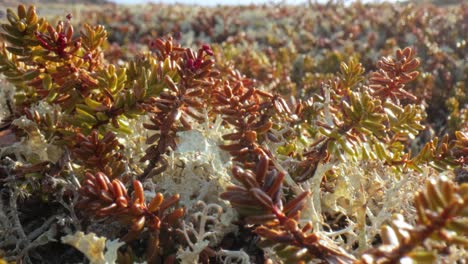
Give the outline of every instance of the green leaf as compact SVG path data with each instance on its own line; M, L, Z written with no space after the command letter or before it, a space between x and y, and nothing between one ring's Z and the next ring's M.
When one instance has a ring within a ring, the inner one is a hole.
M39 71L41 70L33 69L35 70L30 70L23 74L21 77L24 81L28 81L33 79L39 76L41 72Z
M415 262L415 264L431 264L435 263L436 259L437 259L435 254L433 252L429 252L421 250L416 250L411 252L407 255L407 256L411 258L411 260Z
M77 107L76 110L77 114L77 118L81 119L81 120L85 121L85 122L93 125L97 123L97 121L95 117L89 113L84 110Z

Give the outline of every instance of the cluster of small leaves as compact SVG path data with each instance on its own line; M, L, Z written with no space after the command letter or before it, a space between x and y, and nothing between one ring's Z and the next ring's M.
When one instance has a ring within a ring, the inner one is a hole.
M275 246L277 253L287 261L310 260L314 258L329 262L352 260L352 257L333 245L324 243L322 238L313 233L309 233L312 226L308 224L302 228L297 227L300 213L304 206L304 202L309 193L305 191L290 200L283 206L284 198L284 191L283 186L287 172L278 170L271 160L275 158L262 144L273 124L272 117L276 113L291 113L283 98L256 89L249 85L248 79L243 79L239 74L233 73L231 81L226 83L224 87L214 92L213 96L216 100L214 104L215 109L222 114L223 120L234 128L234 132L223 136L225 140L232 141L228 144L220 145L221 149L228 151L239 165L235 165L232 169L232 176L241 184L228 187L226 192L221 194L221 198L228 200L244 219L245 223L257 225L254 231L266 241L264 246Z
M172 39L154 41L151 46L155 49L155 54L139 57L129 63L127 67L117 68L114 64L105 65L102 56L102 48L107 34L102 26L93 27L86 25L79 37L75 37L68 16L66 22L59 21L55 28L42 18L38 18L32 5L27 12L24 6L20 4L17 16L12 10L8 10L9 24L4 24L5 38L9 44L2 56L3 74L16 79L8 79L19 87L17 95L21 95L25 98L16 98L18 116L25 110L27 117L33 114L24 109L43 99L53 104L57 104L68 114L59 126L55 126L49 122L41 122L37 115L32 119L45 126L44 130L60 138L80 133L85 136L94 131L99 131L99 137L103 137L110 131L128 133L132 132L128 125L128 120L148 112L153 113L152 124L144 125L149 129L159 131L149 138L147 143L151 145L142 161L151 160L144 177L158 164L163 171L165 162L162 156L170 149L175 149L175 132L181 127L189 130L191 119L203 120L201 110L205 105L200 99L208 88L214 85L213 77L217 76L218 72L211 70L213 62L209 57L213 54L209 46L205 45L196 53L188 49L181 48L174 44ZM46 121L52 118L44 117Z
M453 143L453 155L459 164L467 164L468 162L468 132L457 131L455 134L456 138Z
M311 145L311 150L303 154L304 159L298 165L301 175L297 180L304 180L312 176L319 162L327 162L336 157L344 161L350 156L356 158L362 148L362 158L371 158L383 160L390 165L413 165L420 162L417 157L411 160L402 143L413 137L423 128L419 123L422 119L420 109L411 103L402 107L400 99L414 98L404 88L406 83L414 78L419 73L413 70L420 64L413 56L411 48L396 51L397 62L391 58L381 60L380 70L370 77L370 86L354 87L357 83L351 77L350 70L355 73L354 79L358 80L364 70L351 59L349 68L345 63L341 68L342 79L331 83L323 97L317 96L317 100L324 105L316 121L320 138ZM230 187L221 197L228 200L245 218L246 223L259 225L254 231L268 241L266 244L275 248L277 253L288 261L305 260L311 258L317 258L328 262L351 261L351 257L327 244L318 242L325 240L314 233L306 235L311 227L299 228L297 222L302 206L301 202L307 195L302 193L282 207L282 198L279 186L284 181L285 171L279 172L270 160L277 159L262 146L262 134L268 134L272 126L270 119L275 114L283 111L292 114L283 100L262 91L256 98L257 89L245 89L242 82L237 82L236 89L231 89L229 82L224 89L214 93L218 105L228 105L230 108L218 108L225 121L235 128L234 132L223 137L234 142L220 147L230 152L241 165L233 167L232 175L243 185ZM299 117L308 105L298 107L296 112ZM274 101L267 105L261 95ZM428 158L436 161L439 157L432 155ZM274 104L275 100L284 104ZM445 158L455 159L454 155ZM278 243L284 246L275 247Z
M422 117L420 108L415 105L410 104L404 107L398 102L392 103L393 99L398 99L397 95L387 90L392 89L382 84L373 83L376 79L385 79L381 76L386 76L385 82L398 84L399 93L404 93L404 84L399 82L400 77L393 74L400 71L397 64L388 64L370 78L371 84L367 86L362 84L364 68L352 58L348 62L341 64L339 78L323 86L320 94L314 95L312 104L304 104L301 111L305 114L300 117L306 119L301 128L313 133L309 136L313 139L308 150L298 156L302 159L293 175L300 181L310 178L313 174L318 163L338 159L342 161L364 159L378 159L383 160L392 165L403 164L407 154L402 143L415 136L423 127L420 123ZM417 61L411 57L412 52L410 48L395 51L401 60ZM394 61L392 58L386 58L379 63ZM310 124L315 124L318 128L310 128ZM384 89L389 94L381 93Z
M41 127L41 129L47 137L48 138L53 137L58 130L62 129L62 125L59 119L59 116L58 109L54 109L53 113L41 113L37 110L35 109L25 108L24 110L24 114L26 118L32 121L40 127Z
M407 259L415 263L433 263L438 262L437 254L439 250L444 250L442 245L435 248L428 248L428 240L436 241L445 243L445 246L450 245L458 245L465 249L468 248L468 241L467 237L468 233L468 184L463 184L459 186L450 181L443 176L440 180L432 180L427 183L425 189L417 194L415 198L415 206L417 213L416 224L412 225L405 221L401 215L396 215L390 225L383 226L381 231L382 245L365 253L359 263L396 263L400 260Z
M397 46L414 46L423 62L420 77L405 90L410 93L418 94L418 101L427 103L426 111L437 135L443 135L448 112L451 107L445 105L448 99L461 106L455 115L463 111L467 102L466 97L458 97L456 91L466 80L466 69L465 57L467 45L465 35L468 25L465 18L467 14L465 2L455 5L435 5L427 3L406 3L393 5L381 4L364 4L355 2L348 6L337 3L326 5L312 3L300 6L259 6L196 8L181 6L149 5L143 9L116 7L105 7L112 11L97 15L95 9L80 15L91 21L105 25L113 35L112 41L131 46L135 43L144 43L153 37L156 31L159 36L174 35L185 45L202 42L219 43L217 48L218 63L234 65L250 78L255 78L262 87L286 94L302 96L314 93L320 86L321 81L327 81L334 78L334 74L339 68L341 63L346 57L357 56L366 69L375 70L375 61L381 57L389 55ZM462 127L460 123L456 124L452 123L448 132L452 133ZM266 23L250 23L260 19Z
M86 211L97 217L110 217L124 224L130 226L128 232L122 239L128 242L140 237L143 232L149 232L149 239L147 243L146 260L150 263L162 263L163 257L169 256L174 250L174 233L179 224L179 219L184 216L184 208L179 208L175 209L170 212L166 211L177 203L179 196L175 195L165 199L161 193L157 193L153 199L148 203L145 199L144 190L140 181L136 180L133 181L133 195L130 195L125 186L120 180L116 179L111 181L105 174L99 172L95 174L87 173L85 182L80 190L81 198L77 207Z
M144 113L144 104L163 90L165 75L174 76L176 72L176 65L170 58L166 60L162 58L157 59L149 57L130 62L128 67L119 68L112 64L106 65L103 59L102 47L105 43L107 35L104 27L84 25L84 30L76 37L70 21L59 21L55 28L50 25L42 18L37 17L34 7L30 7L27 12L27 16L23 15L25 7L20 4L17 16L12 10L8 10L9 24L2 25L6 31L2 34L9 44L2 53L2 71L19 88L16 99L17 111L20 115L23 108L44 99L51 103L60 105L63 110L70 114L66 119L67 126L86 134L97 128L102 136L109 130L131 133L126 120L130 118L134 118ZM29 23L31 29L26 29L22 32L16 32L23 23Z
M16 104L20 106L28 106L42 99L59 104L65 109L72 110L75 105L89 95L91 89L96 88L97 82L93 76L93 71L102 67L102 52L101 47L106 37L106 32L102 26L95 27L85 26L86 30L80 33L81 37L75 37L73 27L69 21L59 21L55 27L51 25L43 18L39 18L33 6L27 9L22 4L18 8L18 14L9 9L8 12L9 24L1 25L6 32L1 35L9 44L3 52L1 58L3 62L2 72L17 81L13 82L21 92L17 93Z
M421 151L411 160L407 162L408 167L416 169L418 164L428 164L440 171L446 170L449 167L459 166L462 167L467 164L468 146L468 137L466 132L456 131L454 140L449 140L449 136L447 135L440 139L436 137L424 145Z
M157 132L148 138L146 143L150 145L147 149L142 161L150 160L150 163L144 173L143 177L147 177L149 173L155 174L165 170L167 165L163 155L167 153L170 149L174 150L176 146L176 132L182 130L187 130L192 128L191 123L203 121L205 118L203 111L207 106L207 95L215 84L215 78L220 74L212 68L214 61L209 58L213 53L208 45L203 45L196 54L191 50L173 46L172 39L168 39L165 43L161 40L156 40L153 45L157 48L159 59L168 58L172 60L173 68L177 70L177 75L172 77L167 74L164 78L164 82L167 87L161 91L157 97L151 99L148 108L148 112L152 114L150 119L151 123L144 124L145 129L154 130ZM156 165L158 165L157 169L153 170Z
M269 94L256 89L252 86L249 79L245 79L237 72L232 72L233 80L225 84L222 89L213 92L214 103L213 104L216 112L220 113L223 117L224 121L235 128L233 133L223 135L223 139L233 143L221 145L219 147L234 156L236 161L245 163L250 162L254 163L258 154L256 152L259 147L258 138L264 136L272 126L273 123L268 118L268 110L272 111L271 106L267 99L274 101L273 96Z
M123 146L118 141L115 134L111 132L107 132L102 139L99 139L98 131L94 131L87 137L80 133L77 133L74 145L71 149L73 159L77 161L80 161L85 168L102 172L113 179L123 178L126 164L123 156L119 151Z
M190 89L200 85L208 74L212 61L204 57L212 53L207 45L197 54L188 49L176 48L172 51L172 39L168 40L161 50L162 40L156 40L156 54L141 57L123 67L105 63L102 50L107 34L103 26L84 26L84 30L76 37L68 15L66 22L59 21L56 27L52 27L45 19L37 17L35 9L32 5L27 11L23 5L18 5L18 14L8 9L9 24L2 24L5 31L2 36L9 44L4 44L1 57L2 72L17 88L13 118L23 115L40 129L49 140L65 149L64 155L58 163L42 162L16 168L15 173L19 176L33 173L40 178L47 174L57 175L66 170L67 152L71 153L72 163L80 168L78 175L82 183L77 207L98 217L109 216L131 226L131 231L124 237L128 241L139 238L146 228L151 229L146 256L149 262L160 262L176 247L168 245L169 251L164 253L161 245L174 239L173 233L184 213L184 209L175 209L171 214L164 211L179 201L177 195L165 200L160 193L148 205L144 199L142 185L138 180L133 183L135 199L131 200L125 185L131 173L128 169L128 158L122 155L124 146L118 142L117 133L132 133L126 120L150 112L156 115L165 110L164 103L158 105L156 101L168 96L172 99L179 98L164 90L167 85L174 90L175 85L172 78L178 80L187 94L193 93ZM199 90L195 89L194 100L187 98L181 100L188 103L180 106L186 113L192 113L190 107L196 104ZM56 111L52 113L40 113L34 108L36 104L45 101ZM163 124L163 131L173 131L172 124ZM22 135L20 130L11 125L6 127L17 132L18 136ZM179 102L175 102L173 117L179 111ZM60 109L64 112L57 118ZM161 93L161 98L154 97Z
M310 193L304 192L289 201L283 206L283 184L285 173L280 172L273 168L267 156L264 154L260 155L260 160L255 171L244 169L238 166L233 167L232 174L241 185L237 185L228 187L226 192L221 195L222 198L228 200L238 211L245 219L246 224L252 224L258 226L253 231L264 239L262 244L264 247L273 246L280 257L289 262L305 260L319 259L328 263L340 262L353 260L353 257L332 244L328 244L319 236L312 232L312 225L309 223L300 228L298 222L300 218L300 213L304 206L305 199Z
M456 132L456 138L450 141L447 135L442 144L438 144L437 138L427 144L417 153L413 156L407 146L425 127L421 124L424 117L424 111L421 106L413 103L403 104L400 100L410 101L416 97L405 90L405 85L418 75L416 68L419 64L411 48L396 51L396 59L389 57L378 62L378 71L371 74L369 86L356 86L357 82L349 82L349 70L353 68L356 76L363 72L362 66L356 66L352 59L347 63L342 63L340 77L335 81L331 82L322 89L322 94L314 96L314 101L319 102L323 105L321 109L315 109L312 115L308 115L309 120L318 125L318 133L313 133L315 140L309 147L308 151L302 154L304 160L299 164L298 169L294 174L298 180L306 179L312 175L318 162L327 161L336 156L339 160L376 159L383 160L389 165L401 168L409 168L420 171L419 166L423 164L429 164L441 170L464 164L463 132ZM312 107L304 107L304 112Z
M414 58L414 51L409 48L402 50L397 50L396 55L396 59L383 58L382 60L378 61L377 66L378 70L370 75L370 87L373 91L373 95L379 98L389 98L392 100L397 102L402 99L416 100L416 96L408 92L404 88L405 84L414 80L418 76L419 72L414 70L419 66L420 63L418 59Z

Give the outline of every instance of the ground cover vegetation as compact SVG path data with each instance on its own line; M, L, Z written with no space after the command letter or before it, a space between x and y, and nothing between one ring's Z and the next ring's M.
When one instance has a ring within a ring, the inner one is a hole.
M0 108L0 263L439 263L463 263L468 257L468 69L467 58L468 6L464 3L441 6L429 4L350 4L331 3L296 6L273 5L257 6L205 7L174 5L152 5L138 6L98 5L72 12L50 15L40 7L22 5L6 10L1 25L0 70L2 74Z

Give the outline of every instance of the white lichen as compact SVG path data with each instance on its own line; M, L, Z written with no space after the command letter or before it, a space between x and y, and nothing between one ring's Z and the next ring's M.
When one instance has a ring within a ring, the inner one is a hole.
M0 80L0 87L1 85L0 92L0 122L6 118L11 114L10 111L9 106L13 105L14 101L13 102L14 87L10 84L8 83L4 80Z
M96 264L105 264L104 251L105 247L106 239L105 237L99 237L93 233L85 234L80 231L73 234L65 236L61 238L62 243L68 244L74 247L80 251L89 259L91 263Z
M242 250L237 251L223 250L218 251L216 255L218 260L225 264L251 264L250 259L248 254L241 249Z
M329 237L334 238L336 242L347 250L358 254L369 248L372 244L372 240L378 235L383 224L388 224L394 213L403 213L406 217L414 214L414 209L412 203L414 195L418 189L429 177L428 173L417 173L411 172L403 173L397 172L377 161L359 163L349 162L345 164L336 165L334 169L337 179L332 192L322 192L322 197L321 202L323 213L327 213L331 215L343 215L346 219L346 226L341 230L326 233ZM358 245L358 249L353 250L356 241ZM342 238L343 234L346 238L346 244ZM406 197L402 201L401 197Z
M221 118L214 123L207 122L197 126L193 130L178 132L177 137L178 144L176 150L172 152L166 157L168 161L168 169L161 174L156 176L150 181L145 182L145 187L150 190L149 195L154 195L158 191L171 195L177 193L180 195L180 199L179 204L187 208L193 208L197 201L203 201L207 203L215 203L220 205L226 210L232 210L227 207L225 202L219 199L219 195L224 191L227 186L232 184L230 174L231 162L229 154L220 149L218 145L222 143L222 135L227 133L221 126Z
M199 256L210 244L216 243L216 231L213 227L220 223L220 216L222 213L222 207L216 204L210 204L206 205L203 201L198 201L198 207L201 207L201 210L191 214L191 222L186 223L184 220L182 226L182 233L188 245L188 247L184 249L179 249L177 256L181 263L184 264L198 263Z
M143 127L143 124L148 122L149 118L147 115L143 115L136 118L126 120L129 126L132 130L131 134L124 133L120 131L116 131L116 135L119 143L125 146L122 151L122 154L126 157L128 157L128 162L125 164L130 167L126 170L132 170L136 173L139 174L143 173L144 164L139 160L145 155L145 151L148 146L146 143L146 139L151 135L151 132Z
M104 237L99 237L93 233L85 234L80 231L73 234L65 236L61 238L62 243L68 244L74 247L83 253L89 260L93 264L114 264L117 259L117 249L125 243L116 240L108 240ZM104 252L105 249L107 249L105 253Z
M22 130L28 135L20 139L20 141L4 147L0 149L0 156L11 154L15 155L17 161L32 164L45 161L49 161L54 163L58 161L62 155L64 149L54 144L54 138L47 138L43 131L41 131L36 123L25 116L22 116L12 121L12 125ZM59 105L51 105L44 101L42 101L37 104L30 107L31 111L36 111L40 114L48 114L53 116L54 112L59 113L61 112Z
M116 262L117 258L118 257L117 252L120 247L126 243L120 241L117 239L115 240L107 240L106 243L106 251L104 255L104 257L106 264L112 264Z

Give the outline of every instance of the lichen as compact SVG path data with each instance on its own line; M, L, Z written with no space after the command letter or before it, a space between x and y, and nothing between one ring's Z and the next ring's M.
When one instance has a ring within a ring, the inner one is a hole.
M411 201L412 201L416 190L433 175L430 169L426 167L426 173L422 174L412 172L408 172L402 176L384 165L380 162L376 161L370 161L357 164L349 163L337 165L333 169L336 176L336 185L333 192L328 192L324 193L322 198L323 212L332 215L338 214L346 217L347 227L342 230L336 230L330 234L343 243L341 236L346 235L346 243L342 245L348 250L352 250L357 242L359 246L356 250L361 252L371 247L372 241L378 234L380 227L389 221L395 213L403 213L407 216L413 215L410 212L414 211ZM401 197L406 197L402 201Z
M169 193L179 192L181 198L179 203L187 208L191 208L199 201L203 201L207 203L213 203L224 204L219 198L219 195L231 181L229 174L229 170L231 162L229 155L217 146L222 142L221 137L224 129L220 126L221 120L218 119L215 123L208 122L195 127L191 130L178 132L177 136L178 140L178 145L175 151L170 154L168 170L159 175L154 177L155 187L156 189Z
M11 109L9 109L9 104L11 108L11 106L14 102L13 97L14 91L14 87L6 82L2 79L0 82L1 89L0 90L0 121L4 120L11 115Z
M38 127L37 123L29 119L25 116L22 116L12 121L12 125L13 125L26 132L26 135L21 138L20 141L4 147L0 151L0 156L4 156L10 154L14 154L17 160L29 164L38 163L44 161L57 162L63 153L63 148L54 144L55 138L47 138L45 133ZM31 107L31 111L36 111L40 114L48 114L53 115L54 111L60 113L60 107L56 105L51 105L44 101L42 101Z
M74 247L82 252L89 260L93 264L112 264L116 263L117 257L117 249L125 243L116 240L112 240L108 241L105 237L99 237L92 233L85 234L80 231L76 232L76 233L65 236L61 238L62 243L68 244Z

